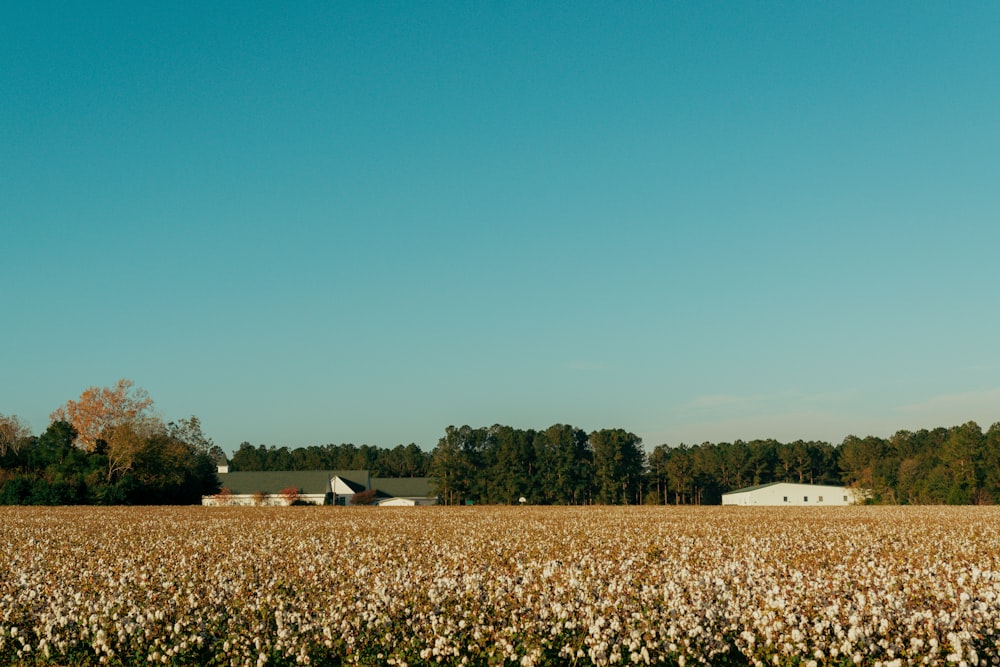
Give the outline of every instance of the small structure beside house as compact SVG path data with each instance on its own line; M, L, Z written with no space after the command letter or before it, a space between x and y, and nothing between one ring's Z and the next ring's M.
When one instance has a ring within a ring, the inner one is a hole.
M777 482L740 489L722 495L722 505L759 506L845 506L858 503L863 500L856 489L838 486Z
M413 506L434 505L438 504L437 496L432 493L432 489L429 478L424 477L402 478L372 478L372 486L376 491L376 505L381 506Z
M294 503L320 505L349 505L356 494L371 491L376 505L417 505L438 504L428 478L373 478L367 470L347 471L262 471L220 472L219 477L222 489L218 494L202 497L202 506L217 506L289 505Z

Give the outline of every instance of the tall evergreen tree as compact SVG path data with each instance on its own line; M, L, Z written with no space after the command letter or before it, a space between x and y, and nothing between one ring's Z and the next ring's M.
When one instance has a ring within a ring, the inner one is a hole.
M594 458L594 475L596 498L598 502L612 504L632 504L641 503L642 476L645 468L645 456L641 447L642 441L638 436L620 429L604 429L591 433L589 438Z

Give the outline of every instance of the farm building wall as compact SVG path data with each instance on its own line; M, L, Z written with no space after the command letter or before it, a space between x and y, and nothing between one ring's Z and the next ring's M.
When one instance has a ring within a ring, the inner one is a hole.
M289 499L280 494L225 494L227 495L202 496L202 506L286 506L290 504ZM326 494L300 494L295 500L314 505L324 505Z
M844 506L856 503L856 495L853 489L837 486L784 483L775 483L737 490L723 495L722 505L761 506Z

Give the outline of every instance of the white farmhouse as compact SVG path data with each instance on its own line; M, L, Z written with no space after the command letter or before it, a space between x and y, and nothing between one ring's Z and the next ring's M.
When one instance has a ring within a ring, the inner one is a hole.
M857 503L859 497L854 489L837 486L818 485L779 482L740 489L722 495L722 505L759 506L844 506Z
M287 505L294 502L318 505L349 505L355 502L354 496L368 491L372 497L365 499L365 504L391 505L432 505L438 503L430 481L427 477L401 478L375 478L366 470L344 471L247 471L218 473L222 489L217 495L203 496L201 504L210 506L227 505Z

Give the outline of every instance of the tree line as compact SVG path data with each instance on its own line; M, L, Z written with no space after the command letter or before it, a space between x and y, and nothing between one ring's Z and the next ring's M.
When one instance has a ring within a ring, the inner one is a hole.
M399 445L390 449L365 444L360 446L348 443L338 445L332 444L294 448L260 445L256 447L244 441L228 461L229 471L369 470L376 477L426 477L431 456L415 444Z
M605 429L589 433L569 425L558 424L541 431L519 429L501 425L479 428L449 426L432 453L429 473L444 504L484 503L495 504L526 502L534 504L634 504L643 502L646 458L639 437L622 429Z
M71 400L52 413L50 426L37 438L17 416L0 415L0 504L58 505L71 504L187 504L200 502L202 496L220 490L215 457L222 451L203 435L197 416L166 423L154 414L152 399L128 380L121 380L112 388L89 387L76 402Z
M890 504L989 504L1000 502L1000 422L984 432L974 421L959 426L898 432L889 438L847 436L839 446L820 441L781 442L771 439L671 446L662 443L646 454L638 437L620 428L587 432L561 423L539 431L499 425L478 428L450 426L431 454L429 473L445 504L529 502L539 504L721 504L722 494L742 488L776 482L843 485L864 489L871 502Z
M888 438L848 436L837 446L821 441L780 442L770 439L671 446L662 443L646 453L638 436L621 428L587 431L559 423L541 431L496 424L488 427L450 426L429 454L413 443L392 448L347 444L292 448L242 443L228 462L232 471L269 470L368 470L378 477L430 477L443 504L595 504L719 504L724 493L745 487L777 482L847 485L865 490L872 502L900 504L990 504L1000 502L1000 422L984 431L973 421L958 426L898 432ZM0 504L154 504L194 503L220 489L216 465L227 461L224 452L204 435L197 416L166 423L155 414L151 398L126 379L111 387L91 387L53 412L47 431L35 437L17 417L0 414Z
M544 431L525 430L497 425L488 428L448 427L444 436L430 454L413 444L388 449L369 445L344 444L290 448L243 443L228 461L230 471L325 470L367 470L379 477L430 477L444 504L481 503L496 504L515 503L523 496L526 502L547 504L624 503L641 503L643 499L646 458L638 437L622 429L608 429L588 434L572 426L555 425Z

